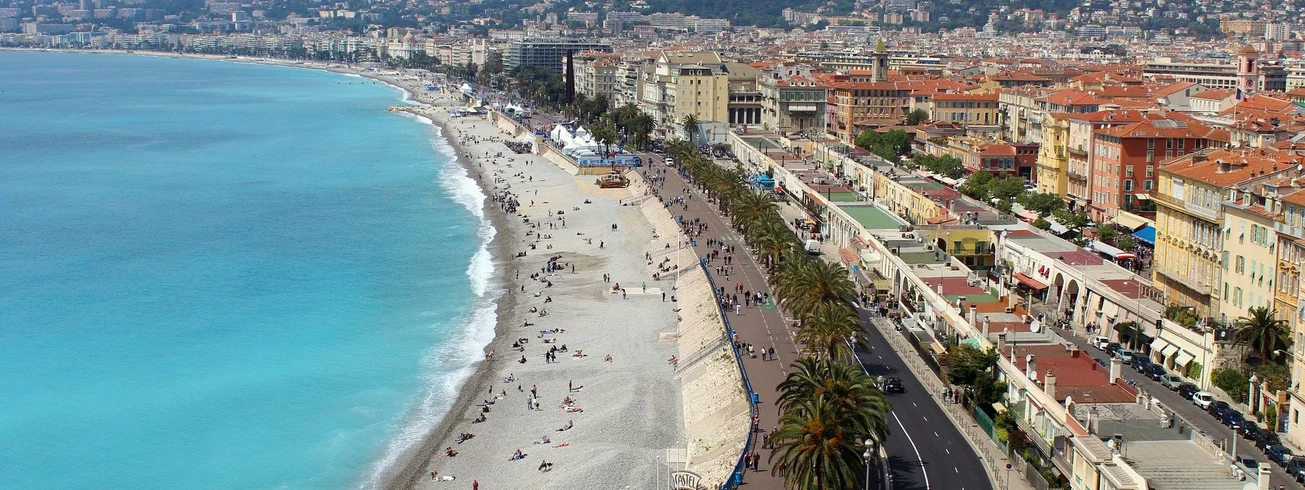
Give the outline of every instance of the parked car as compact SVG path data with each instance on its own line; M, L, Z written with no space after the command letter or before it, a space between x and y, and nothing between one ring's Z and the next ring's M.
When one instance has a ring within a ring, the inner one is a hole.
M1266 428L1267 429L1262 429L1258 436L1254 441L1256 447L1267 454L1268 450L1271 446L1279 444L1280 442L1279 436L1274 432Z
M1103 358L1099 357L1093 357L1093 360L1103 367L1108 366L1108 364Z
M1222 420L1225 413L1233 410L1227 402L1217 400L1210 403L1206 408L1207 413L1208 413L1217 420L1223 421Z
M1148 374L1148 370L1152 364L1150 358L1146 355L1139 352L1133 355L1132 365L1137 372L1146 375Z
M1293 456L1286 466L1285 470L1293 479L1299 483L1305 483L1305 457L1299 456Z
M1111 356L1114 356L1116 352L1123 348L1121 343L1115 342L1110 342L1104 350Z
M1226 426L1235 429L1239 429L1245 422L1244 415L1240 412L1233 409L1229 409L1224 411L1221 418L1221 423Z
M1144 374L1151 379L1158 382L1162 382L1169 375L1166 370L1162 365L1154 363L1149 363L1145 369Z
M1248 469L1253 471L1259 468L1259 461L1250 455L1249 454L1239 453L1237 456L1237 462L1244 466Z
M1245 439L1253 441L1257 438L1263 429L1255 422L1251 421L1243 421L1242 425L1238 428L1237 432Z
M1269 459L1280 466L1285 468L1288 462L1293 455L1292 451L1280 444L1272 444L1265 452Z
M897 377L888 377L883 384L882 391L886 393L904 393L905 391L904 386L901 379Z
M1204 391L1200 391L1191 395L1191 399L1195 405L1204 410L1208 410L1211 405L1215 400L1213 394Z
M1195 385L1191 383L1181 383L1176 390L1180 397L1184 399L1190 399L1195 393L1199 391L1199 388Z
M1120 348L1114 352L1114 357L1120 360L1122 364L1126 365L1130 365L1133 361L1135 356L1133 351L1126 348Z
M1089 339L1089 344L1101 350L1105 350L1108 345L1110 344L1110 340L1106 337L1102 336L1096 336Z
M1159 381L1161 385L1171 390L1178 390L1179 386L1183 384L1182 377L1175 374L1166 373L1162 375L1158 381Z

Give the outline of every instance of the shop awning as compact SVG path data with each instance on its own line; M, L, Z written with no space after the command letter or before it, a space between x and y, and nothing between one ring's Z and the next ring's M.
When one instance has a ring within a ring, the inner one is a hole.
M1138 240L1146 244L1151 245L1155 245L1156 232L1155 228L1150 225L1146 225L1132 234L1138 239Z
M1069 231L1068 228L1061 224L1056 222L1050 222L1050 226L1049 230L1053 233L1059 235L1063 234Z
M843 248L839 250L840 259L845 266L850 264L854 264L858 263L859 256L854 250Z
M1023 273L1015 273L1014 278L1022 284L1034 290L1042 290L1047 288L1048 286L1030 277Z
M1159 338L1155 338L1150 345L1152 353L1161 352L1169 343Z
M1194 359L1193 355L1185 351L1180 351L1177 355L1175 359L1175 367L1185 367Z
M853 245L861 249L865 249L869 247L863 238L859 235L855 235L852 239Z
M1117 260L1133 259L1137 256L1130 252L1126 252L1118 248L1099 241L1094 240L1090 245L1093 250L1106 255Z
M1171 358L1179 349L1176 345L1168 344L1161 352L1163 356L1167 358Z
M1142 217L1131 213L1121 212L1113 219L1115 223L1130 230L1137 230L1142 227L1149 224L1149 221Z

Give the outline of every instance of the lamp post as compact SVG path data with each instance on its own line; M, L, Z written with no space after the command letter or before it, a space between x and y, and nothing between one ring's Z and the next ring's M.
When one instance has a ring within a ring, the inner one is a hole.
M871 439L867 439L863 442L866 448L862 455L865 467L865 490L869 490L870 480L870 470L869 463L872 457L871 449L870 449L873 442Z

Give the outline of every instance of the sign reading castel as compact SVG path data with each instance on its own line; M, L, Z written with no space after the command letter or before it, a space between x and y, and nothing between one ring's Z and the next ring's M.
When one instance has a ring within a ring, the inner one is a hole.
M686 471L673 471L670 475L670 483L669 488L672 490L699 490L700 476L694 473Z

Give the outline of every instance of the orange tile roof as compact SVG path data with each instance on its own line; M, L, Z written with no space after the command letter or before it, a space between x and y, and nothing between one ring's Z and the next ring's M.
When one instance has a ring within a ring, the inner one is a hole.
M1305 156L1295 152L1271 148L1249 149L1221 149L1209 150L1183 156L1162 163L1160 169L1178 176L1212 185L1221 188L1228 187L1258 175L1284 170L1298 164L1305 163ZM1221 171L1222 164L1228 164L1228 171ZM1202 157L1204 161L1195 161Z
M1192 98L1196 98L1212 100L1223 100L1229 97L1235 96L1236 92L1234 89L1215 89L1213 90L1207 90L1192 96Z
M1107 101L1102 99L1091 93L1072 89L1054 93L1038 99L1052 104L1072 106L1081 105L1099 105Z

